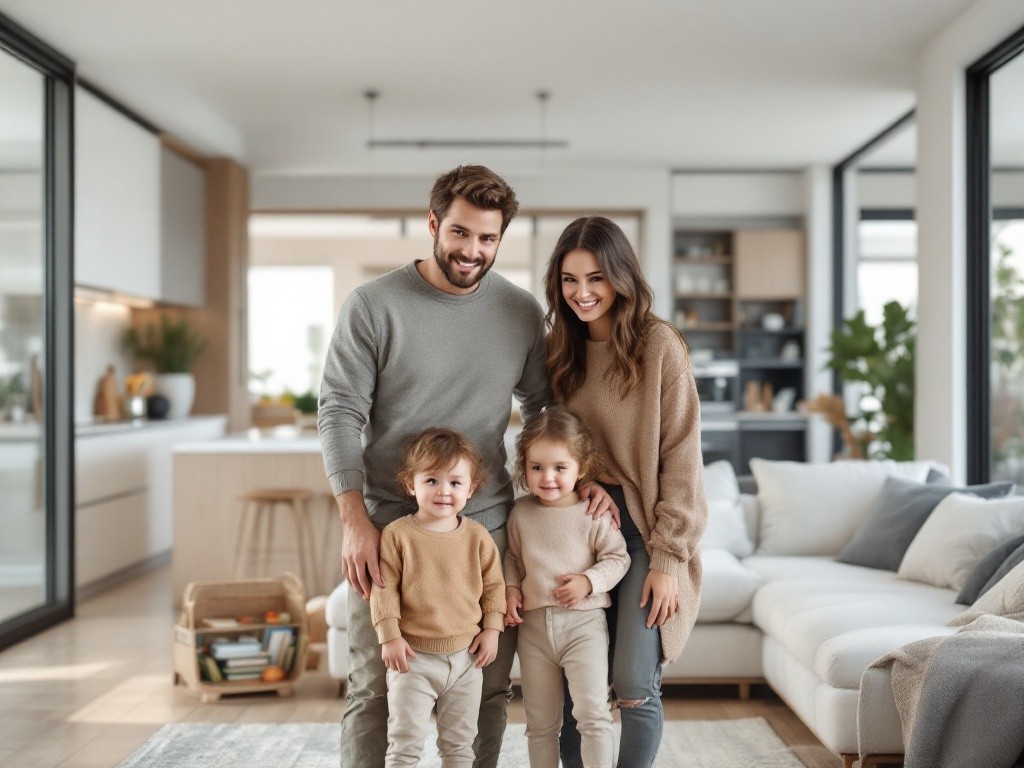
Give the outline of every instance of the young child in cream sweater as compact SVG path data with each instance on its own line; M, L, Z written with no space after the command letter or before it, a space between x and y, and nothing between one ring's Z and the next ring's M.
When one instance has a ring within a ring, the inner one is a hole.
M562 722L564 672L574 704L573 713L578 723L583 761L585 768L610 768L613 764L612 720L608 703L608 632L605 610L611 603L608 593L626 574L630 561L624 540L608 516L595 520L586 514L587 504L576 494L579 484L595 478L601 465L585 425L565 407L553 406L528 421L516 442L515 480L532 494L516 501L507 524L508 546L504 564L508 625L519 625L518 645L531 768L558 768L558 736Z

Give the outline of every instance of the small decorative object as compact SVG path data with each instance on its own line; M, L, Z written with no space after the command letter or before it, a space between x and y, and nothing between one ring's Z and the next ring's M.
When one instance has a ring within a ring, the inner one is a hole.
M685 311L686 326L690 327L698 325L700 321L700 314L698 310L693 309Z
M105 374L99 380L93 404L93 415L101 419L114 420L120 419L122 415L121 395L118 387L115 367L111 364L107 366Z
M779 355L781 360L786 361L799 361L801 354L801 348L799 342L793 340L789 340L783 344Z
M744 410L752 412L762 412L766 410L762 398L762 391L761 382L754 380L750 380L745 384L744 391Z
M274 665L270 665L264 669L261 675L261 680L265 682L277 682L285 679L285 673L281 667Z
M774 388L771 382L765 382L762 384L761 391L761 410L767 412L772 410L774 398Z
M826 421L840 432L844 447L842 456L851 459L863 459L865 454L865 446L871 441L871 436L868 432L855 435L852 429L851 422L845 411L845 406L842 396L835 394L819 394L814 400L801 402L800 409L809 413L820 413Z
M730 284L728 278L717 278L714 282L714 288L715 292L720 293L727 293L730 289Z
M772 411L780 413L787 412L791 410L794 404L796 396L796 389L787 387L781 389L776 393L772 402Z
M170 408L170 402L167 397L161 394L152 394L146 400L146 414L148 418L158 420L167 418Z
M684 294L692 292L693 288L693 279L691 275L682 272L676 275L675 284L675 289L677 293Z
M768 312L763 315L761 319L762 328L769 331L782 331L785 327L785 319L783 315L775 312Z

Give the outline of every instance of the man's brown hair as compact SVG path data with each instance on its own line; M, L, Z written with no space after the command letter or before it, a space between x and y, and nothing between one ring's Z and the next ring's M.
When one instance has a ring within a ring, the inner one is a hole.
M420 433L409 439L404 450L397 481L403 491L408 491L413 485L415 475L419 473L439 472L448 470L462 458L469 462L471 474L470 482L480 487L485 483L487 478L482 456L467 438L457 431L445 428L431 428Z
M502 214L501 235L518 212L519 204L513 189L506 181L485 166L477 165L460 166L438 177L431 191L430 198L430 209L440 224L454 200L461 197L473 205L484 210L500 210Z

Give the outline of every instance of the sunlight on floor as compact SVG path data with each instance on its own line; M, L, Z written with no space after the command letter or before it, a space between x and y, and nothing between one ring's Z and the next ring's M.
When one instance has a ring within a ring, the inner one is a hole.
M97 675L114 665L114 662L97 662L97 663L51 666L42 667L36 666L0 670L0 684L19 682L50 681L63 680L80 680Z
M66 718L68 722L91 723L163 723L176 720L173 716L174 704L166 701L163 696L170 683L167 675L137 675L128 678L92 700L85 706L72 713ZM191 711L192 706L181 707L183 712Z

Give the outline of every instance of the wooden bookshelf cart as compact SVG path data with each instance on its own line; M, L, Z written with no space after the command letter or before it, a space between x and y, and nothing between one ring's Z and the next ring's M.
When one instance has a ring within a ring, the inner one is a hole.
M275 691L282 696L294 695L294 684L305 668L308 645L308 626L303 585L295 575L286 572L281 578L222 582L191 582L185 589L181 615L174 629L174 683L182 682L199 695L202 702L215 702L225 695ZM287 627L295 629L295 654L286 678L278 681L248 680L214 682L204 679L200 671L199 650L215 639L250 636L262 639L265 631L272 627ZM204 625L204 619L251 616L263 616L267 611L288 612L290 621L283 623L246 623L231 627L215 628Z

